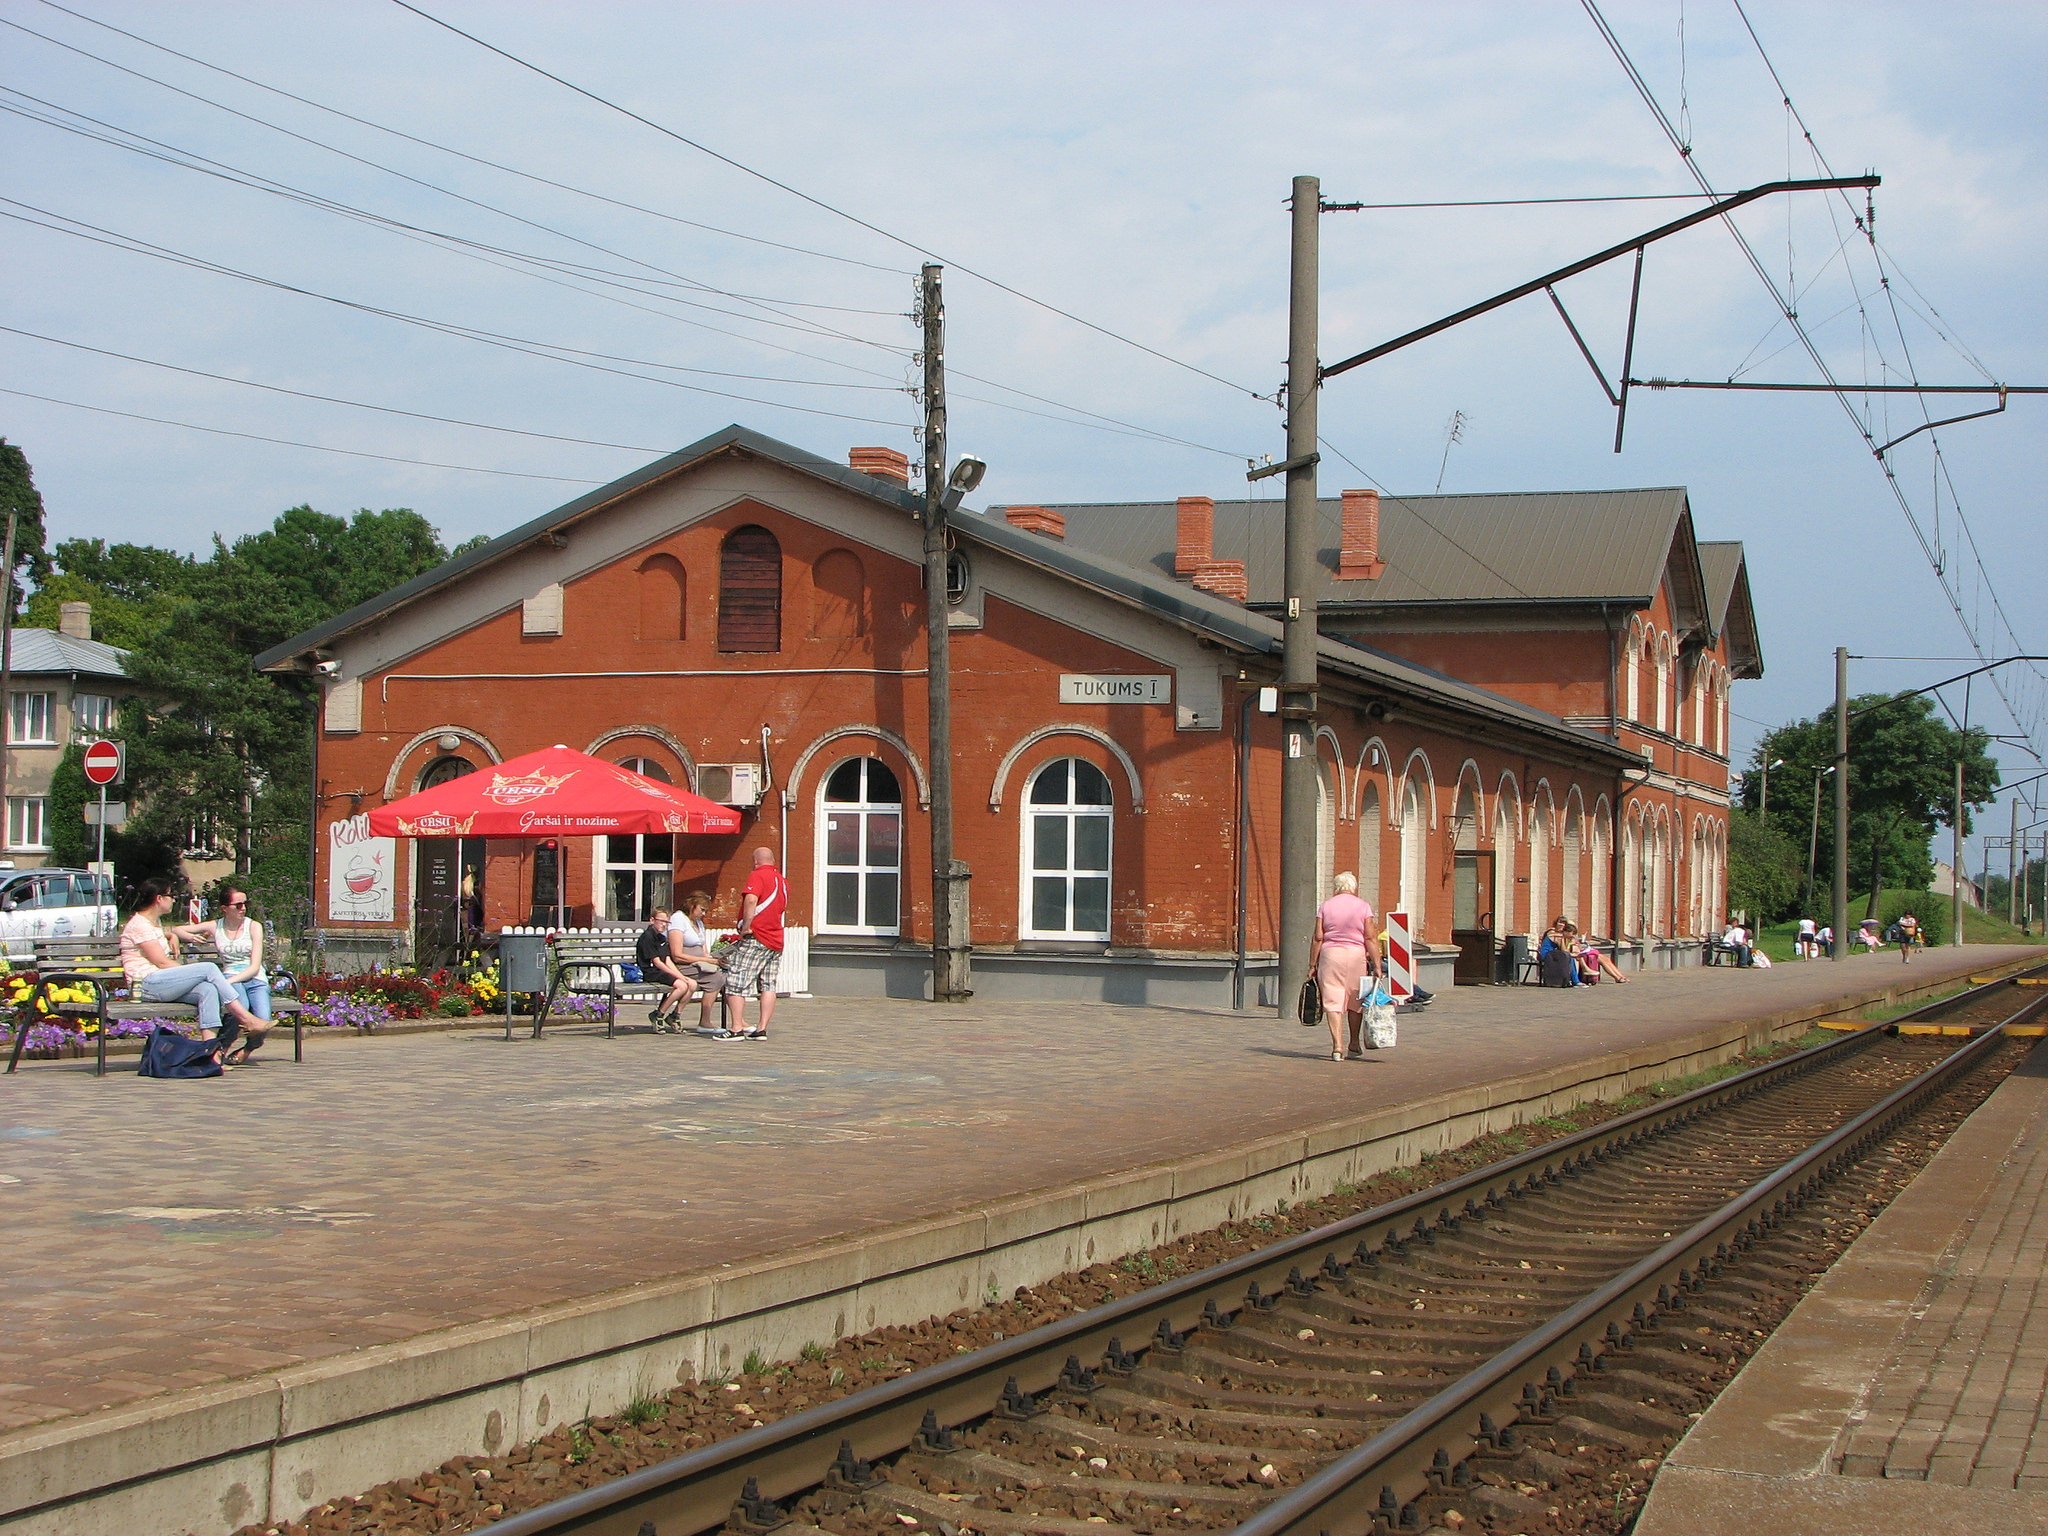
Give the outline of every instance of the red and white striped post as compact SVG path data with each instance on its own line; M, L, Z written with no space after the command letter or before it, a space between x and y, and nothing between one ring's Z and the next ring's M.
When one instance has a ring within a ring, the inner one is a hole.
M1387 916L1386 974L1389 993L1397 1004L1409 1000L1414 994L1413 954L1409 915L1403 912L1389 912Z

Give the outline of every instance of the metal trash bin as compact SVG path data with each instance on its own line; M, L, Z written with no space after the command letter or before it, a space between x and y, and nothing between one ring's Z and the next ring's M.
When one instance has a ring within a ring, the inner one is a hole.
M498 952L501 970L500 986L507 993L534 993L544 991L547 985L547 940L545 934L537 932L525 933L505 931L500 936Z
M1514 984L1520 981L1532 953L1528 934L1512 933L1507 935L1500 951L1500 970L1496 978L1498 984Z

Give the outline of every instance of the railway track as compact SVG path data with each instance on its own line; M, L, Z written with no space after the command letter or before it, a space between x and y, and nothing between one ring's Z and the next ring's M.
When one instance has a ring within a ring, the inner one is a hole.
M2002 980L1360 1214L498 1521L493 1536L696 1536L724 1525L734 1536L862 1536L920 1528L946 1536L1095 1536L1105 1526L1144 1534L1231 1529L1233 1536L1372 1536L1399 1531L1571 1529L1557 1493L1593 1460L1627 1488L1630 1462L1672 1440L1776 1318L1943 1136L1976 1105L2024 1050L2003 1031L2048 1008L2048 996ZM1980 1028L1970 1041L1898 1034L1909 1021Z

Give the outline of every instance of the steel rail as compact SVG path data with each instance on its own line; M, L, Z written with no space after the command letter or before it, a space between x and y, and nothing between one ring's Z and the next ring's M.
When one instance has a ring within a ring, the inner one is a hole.
M1777 1169L1689 1229L1234 1528L1228 1536L1368 1536L1389 1506L1378 1489L1393 1488L1398 1504L1430 1491L1451 1492L1443 1473L1476 1451L1499 1443L1479 1422L1483 1414L1498 1428L1514 1425L1526 1411L1527 1387L1546 1393L1553 1367L1565 1390L1554 1400L1566 1410L1576 1384L1599 1375L1605 1357L1627 1348L1628 1334L1606 1332L1683 1311L1685 1293L1701 1288L1722 1261L1730 1236L1765 1231L1858 1160L1869 1147L2005 1042L2004 1030L2048 1003L2036 998Z
M493 1522L492 1536L691 1536L725 1524L749 1484L762 1500L783 1499L820 1485L843 1440L860 1460L873 1461L910 1449L930 1414L943 1430L994 1412L1013 1379L1026 1395L1054 1390L1070 1357L1097 1362L1118 1345L1141 1357L1161 1341L1209 1326L1227 1326L1253 1283L1265 1293L1315 1285L1313 1277L1349 1243L1367 1260L1375 1228L1396 1239L1411 1217L1418 1232L1463 1219L1467 1203L1521 1179L1554 1184L1617 1152L1690 1125L1705 1114L1868 1049L1899 1024L1937 1015L2010 984L2003 977L1777 1062L1769 1063L1602 1123L1356 1215L847 1396ZM1280 1501L1297 1497L1355 1459L1356 1450ZM1588 1305L1582 1301L1550 1326Z

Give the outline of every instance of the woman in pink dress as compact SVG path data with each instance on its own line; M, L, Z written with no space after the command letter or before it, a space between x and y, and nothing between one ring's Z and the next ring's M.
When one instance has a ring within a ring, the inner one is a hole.
M1378 973L1380 957L1373 907L1357 895L1357 877L1347 872L1334 877L1335 893L1319 906L1311 957L1332 1039L1332 1062L1342 1062L1348 1054L1363 1060L1362 1042L1363 1012L1360 990L1361 978Z

